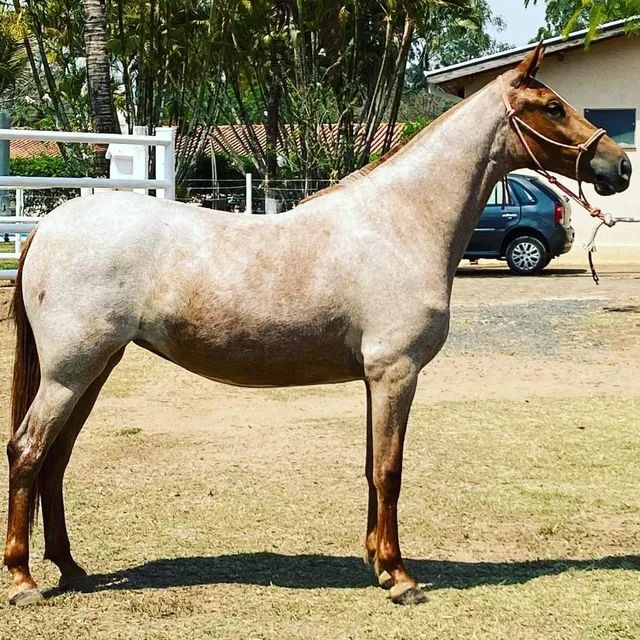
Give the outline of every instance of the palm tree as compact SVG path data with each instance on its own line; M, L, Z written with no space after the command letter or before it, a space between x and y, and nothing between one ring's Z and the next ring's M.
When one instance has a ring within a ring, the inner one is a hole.
M109 57L107 50L107 25L105 0L83 0L83 5L85 17L84 38L86 52L87 74L92 116L96 132L120 133L120 128L112 98L111 81Z

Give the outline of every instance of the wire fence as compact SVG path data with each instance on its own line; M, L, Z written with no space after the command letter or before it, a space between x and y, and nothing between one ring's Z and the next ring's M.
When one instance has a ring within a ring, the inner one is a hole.
M80 196L80 189L72 188L54 188L52 189L32 189L4 190L0 191L0 215L15 215L37 217L42 217L55 208L67 200Z
M270 200L272 204L270 212L276 212L285 211L295 206L299 201L312 194L331 185L331 181L327 180L283 179L267 183L256 180L252 181L252 213L265 213L268 209L267 205ZM215 181L207 180L187 180L183 185L184 192L178 194L178 199L190 202L196 202L208 208L226 211L244 212L246 208L246 180L239 180L228 179Z

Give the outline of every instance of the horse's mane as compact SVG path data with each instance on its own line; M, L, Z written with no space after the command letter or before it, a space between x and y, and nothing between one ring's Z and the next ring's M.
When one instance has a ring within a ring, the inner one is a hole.
M346 185L368 174L397 153L416 137L415 136L421 131L417 131L412 134L395 145L379 158L358 169L344 177L334 184L318 191L302 199L298 204L299 205L308 201L327 194L328 193L342 188Z

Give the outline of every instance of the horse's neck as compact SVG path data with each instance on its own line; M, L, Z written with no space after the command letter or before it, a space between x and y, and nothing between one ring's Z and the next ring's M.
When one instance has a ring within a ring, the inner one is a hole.
M431 256L446 264L448 273L452 276L461 258L493 186L508 172L516 168L506 150L508 123L497 86L492 84L445 115L394 156L370 174L369 188L378 191L385 209L395 216L394 226L404 226L410 235L427 239L430 252L441 255Z

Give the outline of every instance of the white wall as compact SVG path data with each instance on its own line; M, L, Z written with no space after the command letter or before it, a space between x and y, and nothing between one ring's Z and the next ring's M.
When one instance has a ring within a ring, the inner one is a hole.
M558 54L550 54L546 58L537 77L556 91L581 112L586 108L636 108L636 117L640 119L640 37L619 37L607 41L595 43L586 51L581 48ZM598 261L640 261L640 223L634 224L620 224L612 229L602 229L597 236ZM637 146L625 149L630 157L635 173L627 192L609 197L599 197L590 185L585 185L585 193L593 204L614 215L640 217L640 154ZM583 245L588 239L595 223L579 205L572 203L573 225L576 231L576 240L573 251L564 258L564 262L574 260L583 261L584 252ZM465 96L473 93L497 76L497 71L474 75L465 87ZM640 129L636 122L636 145L640 145ZM568 180L567 184L575 189L575 182Z

